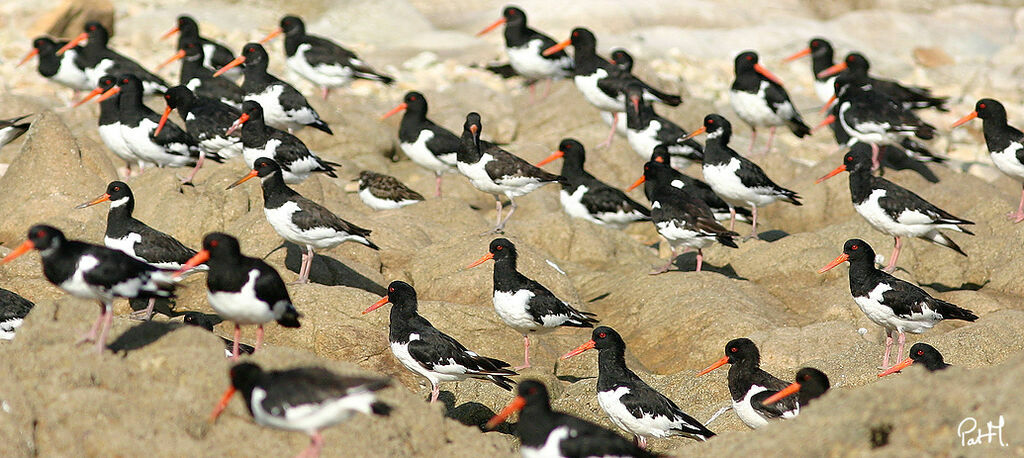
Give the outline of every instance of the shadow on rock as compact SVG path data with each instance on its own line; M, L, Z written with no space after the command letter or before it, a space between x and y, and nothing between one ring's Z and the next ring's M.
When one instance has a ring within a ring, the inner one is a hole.
M696 252L690 252L679 255L672 265L676 268L660 275L669 275L676 271L691 272L696 270ZM748 279L738 275L734 268L729 264L722 266L716 266L706 261L702 265L702 271L717 273L736 280L746 281ZM768 231L772 233L777 231Z
M445 416L455 420L467 426L473 426L481 428L483 431L484 426L496 413L488 407L483 404L476 402L467 402L455 407L454 395L450 392L442 391L439 396L439 401L444 403L446 410ZM515 430L511 425L504 423L495 428L494 431L506 434L513 434Z
M315 254L312 263L309 278L310 282L328 286L344 286L356 288L381 296L386 295L386 288L378 284L335 259L321 255ZM299 270L302 255L305 250L290 242L285 242L286 252L285 265L287 269L297 274Z
M173 298L158 298L156 301L153 312L154 316L159 313L172 318L182 315L184 312L178 312L174 310L176 305ZM145 309L148 305L149 299L133 298L129 300L129 307L134 311L140 311Z
M147 321L134 326L123 333L106 347L115 353L123 351L126 355L129 351L140 349L155 342L171 331L181 328L184 324L175 322L161 322Z
M933 283L927 284L921 283L920 286L929 288L940 293L945 293L955 291L978 291L988 283L988 280L985 283L979 284L971 282L964 283L958 286L948 286L941 283Z

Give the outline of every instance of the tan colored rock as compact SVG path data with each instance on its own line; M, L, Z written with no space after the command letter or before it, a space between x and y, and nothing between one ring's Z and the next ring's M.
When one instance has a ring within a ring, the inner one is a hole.
M47 12L33 23L29 30L29 36L46 35L68 39L75 37L84 30L84 25L90 21L99 21L113 36L114 32L114 6L111 0L65 0L61 4Z
M941 48L929 47L919 47L913 49L912 55L913 55L915 62L927 68L931 68L951 65L955 62L953 58Z

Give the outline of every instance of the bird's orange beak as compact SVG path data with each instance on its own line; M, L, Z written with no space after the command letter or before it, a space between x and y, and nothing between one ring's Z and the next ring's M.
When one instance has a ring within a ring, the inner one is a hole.
M157 66L156 69L159 70L172 63L180 59L184 58L186 54L184 50L178 50L175 54Z
M562 356L560 359L567 359L594 348L596 344L594 340L591 339L578 347Z
M156 129L153 135L155 137L159 135L167 121L169 116L173 110L173 108L169 106L166 106Z
M476 36L481 36L489 32L506 23L506 19L504 17L497 20L476 34Z
M227 135L231 134L237 130L246 122L251 118L247 113L242 113L239 118L235 120L231 126L229 127L225 133Z
M844 61L831 66L820 72L816 75L819 78L823 78L831 76L837 74L842 71L846 70L848 67L847 63Z
M108 99L114 95L120 92L121 89L120 86L115 86L103 93L101 97L97 99L97 103L104 101Z
M17 65L16 67L19 67L23 65L33 58L35 56L39 54L39 53L38 49L34 48L33 47L26 55Z
M543 160L537 163L536 166L540 167L549 163L564 156L564 152L560 150L553 153Z
M800 384L794 382L782 390L778 391L777 393L762 401L762 405L768 406L772 404L793 394L798 392L801 386Z
M822 114L829 110L836 101L838 96L837 95L833 93L833 94L823 106L819 111L819 114Z
M207 249L203 249L191 258L177 271L172 275L175 277L180 277L185 272L209 260L210 253ZM226 400L230 398L228 395L222 402L226 405Z
M818 130L835 122L837 119L835 115L830 115L825 117L822 122L817 125L813 128L811 130L812 133Z
M785 58L783 62L790 62L811 54L812 51L810 47L807 47Z
M627 191L631 191L645 182L646 180L645 176L642 176L638 179L625 190Z
M977 111L972 111L954 123L950 128L954 128L966 123L967 122L977 118L978 114Z
M493 259L494 255L492 255L494 254L489 252L483 256L479 259L466 267L468 268L466 269L475 267L489 260Z
M848 261L849 257L846 253L840 255L827 265L818 271L819 274L823 273L830 270L835 267L844 262Z
M230 386L223 394L220 400L211 414L209 418L209 422L214 423L220 415L226 408L230 402L230 401L236 390L234 386Z
M276 37L282 33L283 33L283 29L279 27L269 33L262 39L260 41L261 44L264 44L269 41Z
M566 40L548 48L543 51L542 54L544 56L549 56L560 51L561 51L571 45L571 38Z
M377 309L386 304L389 303L389 297L386 295L379 300L363 311L362 314L366 314Z
M407 103L403 102L381 116L378 120L383 120L398 113L403 111L403 110L407 109Z
M512 414L521 410L526 404L525 397L517 396L505 407L497 414L489 420L485 426L488 430L492 429L506 420Z
M98 87L94 89L83 98L77 102L72 105L72 109L73 108L80 106L84 104L93 98L103 93L103 89Z
M758 64L754 64L754 68L758 73L772 81L781 86L783 85L782 81L777 76L772 73L759 63Z
M163 34L160 38L162 40L166 39L171 36L179 32L180 31L179 27L176 25L175 26Z
M74 208L76 209L81 209L89 207L110 200L110 195L106 193L92 200L79 205Z
M249 173L230 185L225 189L229 190L253 178L258 176L258 171L252 169Z
M83 32L70 41L62 47L56 52L56 55L61 55L68 50L73 48L83 41L88 40L88 33Z
M725 356L720 359L708 367L697 374L698 377L706 374L728 363L729 363L729 357Z
M842 164L824 176L816 180L815 184L819 184L824 181L838 174L847 170L845 164Z
M1 260L0 258L0 264L5 264L15 259L29 251L34 249L34 243L30 240L26 240L14 250Z
M698 135L705 133L707 129L706 126L702 126L702 127L692 132L681 139L681 141L684 141L692 138Z
M878 377L886 376L900 371L913 364L914 360L908 357L908 358L884 371L878 374Z
M246 58L243 56L238 56L230 62L220 69L215 72L213 76L219 76L223 74L229 70L245 62Z

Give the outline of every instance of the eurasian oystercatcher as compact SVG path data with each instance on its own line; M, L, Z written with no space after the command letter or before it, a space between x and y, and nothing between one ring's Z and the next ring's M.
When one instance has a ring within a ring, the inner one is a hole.
M241 133L226 133L237 118L241 116L240 112L231 106L215 99L197 96L188 88L184 86L176 86L169 89L164 96L166 106L155 132L158 136L172 111L176 109L184 120L187 132L195 139L200 150L205 153L227 159L240 155L243 149Z
M973 235L973 233L960 226L974 224L973 222L957 217L933 205L914 193L881 177L874 176L871 172L871 154L869 146L862 143L856 143L844 157L844 163L828 174L818 179L817 184L844 171L850 172L849 183L851 198L855 210L877 230L894 237L895 241L894 250L885 270L892 273L895 269L902 245L903 237L917 237L949 248L966 257L966 254L955 242L940 231L942 229L951 230Z
M102 352L113 317L112 306L113 298L173 298L175 285L170 274L154 266L135 259L120 251L67 238L60 230L50 226L40 224L31 227L28 232L28 239L1 260L0 264L7 263L33 249L40 251L44 276L52 283L74 297L99 301L102 311L91 329L78 343L95 342L97 352Z
M31 124L28 122L23 123L19 122L32 115L30 114L4 120L0 120L0 148L8 144L22 135L27 131Z
M508 325L524 336L524 365L517 367L516 370L531 367L529 359L530 334L550 332L559 327L592 328L598 321L593 313L579 311L557 297L541 284L521 274L516 268L517 252L514 244L506 238L496 238L489 244L489 252L466 268L472 268L492 259L496 262L493 271L493 302L496 313Z
M782 399L797 393L797 401L800 407L807 406L811 400L815 399L823 395L830 387L830 383L827 375L817 369L809 367L804 367L797 371L795 378L795 382L761 402L763 406L770 406Z
M442 192L441 181L444 173L456 170L456 158L461 141L458 136L427 118L428 103L422 93L413 91L405 94L402 103L380 117L381 121L404 110L398 133L400 147L407 157L416 164L434 172L436 176L435 197L441 197Z
M342 376L320 367L307 367L276 371L266 371L254 363L245 362L237 364L230 369L231 386L226 390L211 416L212 423L227 406L236 391L241 393L245 404L255 423L274 428L307 433L311 439L310 446L298 456L318 458L324 443L320 430L347 420L358 413L388 416L393 408L378 400L376 392L390 386L390 380L385 378L358 376Z
M130 73L119 76L117 85L104 93L98 100L102 102L114 94L119 93L118 112L121 135L132 154L144 162L152 163L160 167L180 167L195 166L188 177L182 180L183 185L190 182L207 157L216 162L222 162L223 158L217 154L204 152L198 145L196 139L174 123L165 121L161 125L161 116L145 105L142 100L143 94L140 80Z
M728 342L725 348L725 356L697 374L698 377L708 373L726 364L731 364L727 378L734 411L744 424L753 429L767 425L769 420L777 418L789 419L798 415L800 407L797 399L789 397L768 405L763 404L766 399L790 385L760 368L760 356L758 348L749 338L737 338Z
M645 100L661 102L675 107L682 103L681 97L665 93L655 89L597 54L596 47L596 39L592 32L584 28L574 28L570 34L570 38L543 51L542 55L552 55L563 50L570 45L574 47L574 82L586 100L600 110L613 113L612 128L603 146L610 145L626 100L623 91L625 85L631 82L639 82L642 86Z
M707 132L702 170L706 181L717 194L729 204L731 217L729 230L733 229L735 222L735 206L745 204L752 207L752 227L751 238L759 238L756 231L758 207L767 205L781 199L798 206L802 205L796 192L782 187L774 183L758 165L737 153L728 146L732 134L730 122L718 114L710 114L705 117L703 126L690 134L688 138Z
M207 278L208 300L215 312L225 320L235 322L234 343L231 360L238 360L242 324L258 324L255 351L260 349L263 338L263 324L276 320L282 327L299 328L301 315L294 307L284 283L275 269L261 259L242 255L237 239L227 234L214 232L204 236L202 249L174 274L179 275L204 263L209 267Z
M204 37L199 34L199 27L195 19L187 15L179 15L176 25L161 36L161 41L175 34L179 34L178 39L177 49L185 51L187 43L195 43L200 45L200 64L208 69L216 70L231 62L235 57L231 50L226 46L213 40ZM241 68L229 72L226 76L233 79L241 77Z
M287 66L293 71L321 88L323 100L327 100L330 89L346 86L356 79L362 79L380 82L389 86L395 79L378 72L357 57L355 53L325 38L307 33L303 22L298 16L283 16L278 27L262 39L260 43L265 43L282 33L286 36L284 46Z
M253 169L250 173L231 184L227 189L233 188L252 178L257 177L261 179L264 201L264 211L267 221L282 238L305 248L303 255L298 280L294 283L307 283L314 255L314 249L329 249L348 241L353 241L379 251L379 247L369 240L370 231L343 220L326 208L302 196L288 186L284 180L282 169L272 158L259 158L254 161Z
M546 50L558 43L547 35L529 27L527 23L527 18L524 11L514 6L507 6L503 9L502 17L479 32L476 36L481 36L504 24L505 51L509 59L509 64L518 74L531 81L546 80L545 96L550 88L551 80L571 77L573 73L573 59L563 51L556 52L549 55L542 54ZM534 89L534 83L530 83L531 99Z
M215 323L211 316L200 312L191 311L185 313L183 317L183 323L189 325L199 327L213 333ZM218 336L223 342L225 346L224 350L226 358L232 357L233 342L229 339ZM245 344L239 344L239 350L240 354L250 355L256 350L252 346Z
M268 73L269 58L263 46L258 43L248 43L243 48L241 55L215 72L213 76L218 76L242 63L246 64L243 70L244 80L241 88L246 94L244 100L258 102L264 108L267 124L276 128L292 131L308 126L333 135L329 126L309 104L305 97L289 84Z
M95 21L88 21L84 27L85 31L59 49L56 55L60 55L74 48L80 43L87 40L86 45L80 48L79 58L75 60L76 65L84 71L90 83L89 87L95 87L102 76L109 75L120 76L126 74L132 74L141 81L141 87L146 94L161 93L166 90L169 86L162 78L150 72L134 61L108 48L109 33L103 25Z
M852 52L847 55L844 60L818 73L819 78L833 76L843 71L847 71L857 78L863 78L871 86L872 90L877 90L891 98L906 109L912 109L935 108L940 111L948 111L946 105L948 97L933 97L930 89L921 87L905 86L895 81L875 78L868 75L870 65L867 59L860 53Z
M797 137L802 138L811 133L810 127L806 125L791 101L780 80L758 62L758 54L752 51L746 51L738 54L734 61L735 78L730 90L730 104L737 116L750 126L752 131L750 149L752 153L756 139L758 127L769 127L769 136L765 153L770 151L776 127L787 126Z
M22 325L23 320L34 307L34 303L15 293L6 289L0 288L0 340L13 340L17 329Z
M550 400L547 388L542 382L535 380L524 380L518 384L516 397L487 423L485 429L492 429L499 425L515 412L522 411L515 431L520 440L520 452L523 457L554 457L611 456L649 458L657 456L644 450L615 432L593 423L565 413L553 411L550 405Z
M671 121L658 115L655 111L651 103L643 99L643 87L634 82L627 85L625 89L626 99L625 111L627 120L626 131L626 136L630 145L637 154L646 159L651 156L656 146L663 145L669 154L671 167L682 170L688 167L693 162L700 162L703 158L703 146L695 140L691 139L683 140L689 133Z
M402 281L393 281L388 288L388 294L362 312L366 314L391 302L389 341L392 353L409 370L427 379L431 385L430 403L436 402L439 394L439 383L464 380L470 378L490 381L501 388L511 392L514 381L507 377L519 375L509 368L509 363L496 359L481 356L470 350L450 336L437 329L426 319L419 314L416 293L412 286Z
M850 265L849 276L850 290L855 302L870 320L886 329L886 343L881 370L889 369L889 360L894 334L898 333L898 358L903 354L905 339L905 332L919 334L931 328L940 321L947 319L956 319L968 321L974 321L979 318L971 311L932 297L920 288L876 268L874 264L875 253L867 243L859 239L850 239L844 243L843 253L818 272L823 273L849 260Z
M359 190L358 194L360 198L366 205L375 210L381 210L396 209L423 201L424 197L406 186L394 177L365 170L354 181L358 182Z
M823 76L820 74L833 65L834 57L834 51L830 42L824 38L817 37L810 39L808 47L789 56L784 59L785 62L790 62L808 55L811 55L811 69L814 76L814 89L817 96L822 102L827 102L834 94L834 83L835 75Z
M133 193L126 183L119 181L114 181L108 184L105 193L96 198L74 207L79 210L104 202L110 202L104 239L104 245L109 248L120 251L134 258L165 270L177 270L196 254L195 250L187 247L173 237L149 226L133 217L133 213L135 202ZM131 318L149 320L152 316L156 298L150 298L148 307L141 311L132 313ZM207 266L200 265L191 270L194 272L207 270Z
M287 132L269 126L265 122L263 107L257 101L247 100L243 105L242 114L237 118L226 132L227 136L240 128L245 162L252 167L256 159L262 157L269 157L281 166L285 183L300 183L309 177L311 173L323 173L333 178L337 177L334 167L340 164L324 160L309 150L299 138Z
M70 48L61 55L57 55L57 51L68 42L57 42L46 36L33 39L33 47L17 65L19 68L35 56L39 58L37 70L40 75L52 81L72 89L77 97L78 91L88 91L95 87L94 81L90 79L85 72L85 68L78 63L82 47L76 47Z
M601 407L616 426L632 434L638 446L646 450L648 437L664 438L674 436L684 436L704 441L716 434L683 411L670 399L654 389L627 367L625 360L626 345L619 334L610 327L600 326L593 330L591 339L561 357L565 359L595 348L599 351L598 364L597 398Z
M548 173L541 169L493 144L481 142L482 125L480 115L474 111L467 115L459 149L457 155L457 168L477 190L494 195L496 203L496 226L490 231L484 233L500 233L517 208L514 198L525 195L550 182L566 182L564 177ZM505 195L511 203L511 209L503 219L501 215L502 211L501 195Z
M985 99L976 101L975 110L958 120L952 127L957 127L977 117L982 119L984 137L994 165L1005 174L1024 185L1024 133L1008 124L1006 111L1001 103L993 99ZM1016 212L1011 212L1007 216L1016 223L1024 221L1024 186L1022 186L1021 200Z
M624 49L619 48L612 51L609 56L611 62L624 72L631 74L634 63L633 57ZM616 112L599 111L600 116L603 121L615 130L616 133L625 137L627 134L627 116L615 116Z
M705 202L711 209L717 221L728 221L731 217L729 204L719 197L707 183L675 170L671 169L664 172L671 176L668 181L671 185L685 190L691 195ZM665 145L657 145L654 150L649 160L666 164L670 163L670 155ZM751 212L747 207L733 207L736 213L736 220L743 222L750 222ZM647 199L653 202L653 193L656 183L644 181L644 192Z
M132 165L136 163L140 174L144 169L146 162L136 155L126 142L121 132L120 115L119 111L120 97L118 93L121 89L117 89L109 96L105 97L99 102L100 112L98 119L98 132L103 143L119 158L125 162L125 169L119 169L119 173L125 177L130 177L132 173ZM106 75L100 78L98 86L72 106L76 107L82 105L97 96L117 88L117 76Z
M631 190L647 181L652 183L650 219L654 224L659 234L669 242L671 253L668 263L649 274L655 275L667 272L673 264L677 256L691 249L697 249L696 271L701 272L703 260L702 249L711 245L716 241L726 246L737 248L734 238L740 234L726 229L715 219L713 211L706 203L690 194L684 186L677 185L672 178L675 171L669 165L655 161L649 161L644 166L644 174L627 189Z
M922 342L917 342L910 349L909 357L890 368L878 374L878 377L889 375L893 373L899 372L912 364L919 363L925 367L927 371L932 372L949 368L950 364L944 362L943 357L939 351L930 345Z
M621 230L631 223L650 220L650 210L630 198L622 191L599 180L584 170L585 154L584 146L575 139L567 138L560 142L558 150L536 165L540 167L559 158L563 159L561 174L565 179L561 184L560 201L563 209L569 216L586 220L598 224Z
M182 62L179 82L200 97L204 97L220 101L236 109L240 109L246 93L234 82L226 76L214 76L214 71L204 65L204 51L199 42L192 39L183 39L179 51L161 65L161 67L180 59Z

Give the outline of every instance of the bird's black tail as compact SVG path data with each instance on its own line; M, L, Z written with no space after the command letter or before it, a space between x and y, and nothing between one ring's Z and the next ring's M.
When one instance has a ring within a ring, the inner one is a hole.
M393 408L389 405L382 402L374 402L371 406L371 410L374 414L382 416L389 416Z
M298 320L302 315L289 303L287 305L285 310L282 314L276 321L282 326L290 328L299 328L300 324Z
M333 135L333 133L327 123L319 119L318 119L313 123L307 125L309 126L322 131L328 134Z
M955 319L968 321L972 322L977 320L979 317L972 312L971 310L965 309L950 303L936 299L937 312L945 319Z

